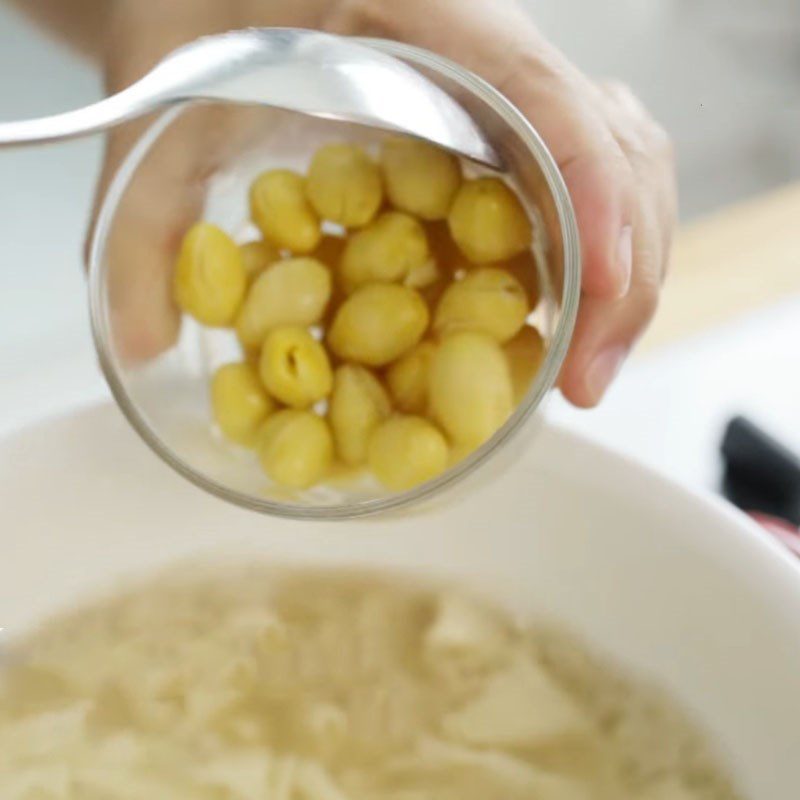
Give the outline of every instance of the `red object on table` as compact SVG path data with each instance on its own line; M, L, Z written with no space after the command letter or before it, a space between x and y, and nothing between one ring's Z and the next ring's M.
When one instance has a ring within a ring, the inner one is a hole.
M758 512L750 512L750 516L783 544L792 552L800 558L800 530L787 521L780 518Z

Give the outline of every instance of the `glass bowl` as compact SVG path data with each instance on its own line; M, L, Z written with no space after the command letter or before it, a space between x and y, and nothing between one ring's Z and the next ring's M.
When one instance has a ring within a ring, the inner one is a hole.
M248 184L259 171L278 166L304 170L316 146L343 138L374 147L386 132L272 109L218 105L187 105L165 112L133 147L110 186L99 215L90 253L90 304L93 333L101 367L118 404L130 423L157 455L194 484L232 503L267 514L296 518L337 519L396 509L434 496L468 476L494 477L515 458L498 459L501 452L511 456L524 446L523 429L531 429L530 418L555 383L572 334L580 290L580 258L576 223L568 194L555 162L539 136L519 111L494 88L456 64L424 50L384 40L362 40L367 44L406 61L459 100L480 126L507 166L507 178L516 188L534 221L536 262L542 299L532 315L546 345L544 360L526 395L502 428L488 442L433 480L406 492L390 493L371 480L331 481L307 491L291 493L271 485L258 466L254 453L225 443L211 424L208 385L210 376L221 363L242 358L231 331L202 328L185 317L175 344L152 359L131 361L123 351L114 300L115 277L125 244L137 236L137 222L129 202L148 190L147 172L160 169L159 202L186 211L187 224L199 217L219 225L241 241L253 237L246 206ZM214 156L190 181L174 160L170 138L177 125L192 131L192 125L216 132L225 145L215 149ZM153 291L165 291L158 281L170 281L170 275L154 275ZM180 232L164 246L177 250Z

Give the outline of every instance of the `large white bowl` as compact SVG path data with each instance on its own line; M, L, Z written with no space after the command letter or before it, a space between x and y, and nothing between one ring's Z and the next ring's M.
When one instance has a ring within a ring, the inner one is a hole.
M793 800L800 790L800 567L758 528L721 501L691 493L633 463L564 432L545 428L528 457L490 484L468 486L453 502L401 517L335 524L283 522L237 509L199 491L158 462L130 430L115 408L103 406L33 428L0 444L0 626L12 634L92 591L181 558L216 552L331 563L381 564L459 577L528 613L563 623L633 672L655 679L688 706L717 743L717 749L748 799Z

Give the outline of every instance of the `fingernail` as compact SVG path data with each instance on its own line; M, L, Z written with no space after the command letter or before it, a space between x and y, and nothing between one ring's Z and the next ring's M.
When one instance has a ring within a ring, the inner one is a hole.
M595 402L599 401L612 381L619 371L627 355L627 346L612 346L599 353L591 363L586 373L585 379L588 392L590 396Z
M618 296L622 297L626 295L630 286L632 274L633 248L632 233L632 226L626 224L620 232L617 244L617 255L616 268L617 276Z

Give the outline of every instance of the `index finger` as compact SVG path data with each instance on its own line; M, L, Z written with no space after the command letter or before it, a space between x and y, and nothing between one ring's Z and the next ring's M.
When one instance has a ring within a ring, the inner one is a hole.
M515 71L501 88L530 120L547 144L561 171L573 204L579 231L583 262L582 289L588 294L607 299L623 297L630 287L633 262L633 229L636 202L635 177L629 163L599 110L593 102L595 86L557 54L550 51L543 58L541 53L527 59L527 66Z

